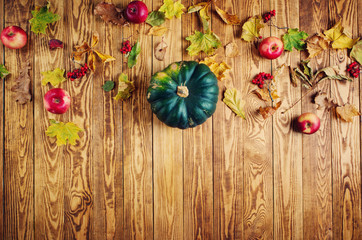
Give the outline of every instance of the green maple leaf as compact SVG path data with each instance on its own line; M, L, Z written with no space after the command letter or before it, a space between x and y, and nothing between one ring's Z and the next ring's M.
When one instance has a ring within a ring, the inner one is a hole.
M150 24L152 26L158 26L162 25L165 21L165 13L160 11L152 11L148 16L146 20L146 23Z
M36 9L32 11L31 12L33 16L33 18L29 20L29 21L31 25L31 31L32 31L37 34L40 33L46 34L46 29L48 25L57 21L60 19L60 16L49 11L50 5L50 1L46 6L40 7L36 7Z
M241 117L244 119L246 119L244 109L243 111L243 106L244 104L241 98L241 95L239 91L236 90L238 89L233 88L231 89L227 89L224 94L224 98L223 101L236 115Z
M264 27L264 25L262 22L262 17L260 16L255 16L250 18L249 17L248 21L243 24L242 29L242 33L241 38L244 40L249 42L259 37L260 35L260 29Z
M361 40L357 42L353 47L350 54L350 57L354 58L359 64L362 64L362 40Z
M137 41L133 47L132 48L130 54L129 52L128 61L128 67L131 68L135 66L137 62L137 59L141 51L141 47L139 42Z
M3 79L8 75L10 74L10 73L3 64L0 64L0 78Z
M80 139L78 134L80 131L84 131L84 130L80 128L75 124L71 122L65 123L51 119L49 120L51 124L46 131L46 135L50 137L56 137L57 141L56 142L58 146L65 145L68 143L72 145L76 145L76 140Z
M128 80L128 76L126 74L122 73L119 78L119 82L118 91L117 95L113 98L116 100L120 100L122 101L128 99L131 95L131 94L135 89L134 82Z
M208 55L212 55L216 49L222 45L221 41L220 41L218 36L213 33L213 32L209 31L205 34L200 32L196 30L195 34L191 35L185 39L191 42L190 46L185 50L187 50L189 55L192 56L199 54L202 51Z
M284 49L288 51L292 51L294 47L297 51L304 50L306 46L306 44L303 40L307 38L308 36L308 34L307 33L303 31L299 31L298 28L294 28L296 29L288 29L288 33L284 34L282 38L283 40L284 45Z
M55 87L66 80L64 77L65 69L56 68L55 70L51 71L41 72L42 76L43 74L42 85L44 86L48 83Z
M181 2L181 0L179 0L176 2L173 1L175 0L164 0L164 3L159 10L160 11L165 13L165 17L169 19L172 19L175 15L177 18L181 18L181 16L184 12L181 10L186 8L185 7Z

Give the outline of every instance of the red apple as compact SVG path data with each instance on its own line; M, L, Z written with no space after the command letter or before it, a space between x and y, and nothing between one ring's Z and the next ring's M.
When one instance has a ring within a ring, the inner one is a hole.
M0 37L3 44L7 47L11 49L19 49L25 46L27 42L27 36L25 31L21 28L17 26L8 26L2 30L1 35Z
M320 127L320 120L318 116L316 114L312 113L308 112L310 113L304 113L297 118L297 124L296 124L299 131L306 134L312 134L316 132Z
M275 37L267 37L269 38L265 38L259 45L259 51L261 56L266 58L269 59L274 59L279 57L282 53L284 49L284 45L282 41L279 38Z
M127 6L125 10L125 16L128 21L134 23L142 23L147 20L148 14L148 9L146 5L146 4L141 1L131 1Z
M52 113L58 114L62 114L66 112L69 109L71 100L69 93L63 89L59 88L53 88L48 91L44 96L44 106L46 110Z

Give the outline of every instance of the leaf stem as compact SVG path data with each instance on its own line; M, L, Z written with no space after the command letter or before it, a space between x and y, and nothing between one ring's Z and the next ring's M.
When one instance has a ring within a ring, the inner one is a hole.
M268 82L267 87L270 98L272 102L273 105L274 100L271 94L270 85Z
M291 109L306 96L310 94L315 88L314 86L313 88L311 88L302 96L284 111L280 113L284 114Z
M273 21L270 21L269 27L270 26L272 26L277 28L278 29L287 29L288 31L289 27L280 27L276 25L275 25Z

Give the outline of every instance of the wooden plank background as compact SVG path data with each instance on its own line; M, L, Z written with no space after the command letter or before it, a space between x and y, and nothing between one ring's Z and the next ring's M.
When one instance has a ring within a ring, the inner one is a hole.
M49 27L46 35L36 35L30 31L29 19L35 6L46 4L44 0L0 0L1 29L10 25L17 25L28 31L28 44L18 51L0 47L0 60L11 73L2 83L0 89L0 135L0 239L7 239L362 239L361 162L361 120L356 117L352 124L339 120L333 112L316 110L308 96L285 114L278 112L266 121L255 111L262 103L252 92L251 79L261 71L270 72L283 63L295 67L307 54L297 52L285 53L276 60L270 61L259 57L255 44L240 41L241 26L226 26L212 8L211 27L225 45L235 40L240 49L240 57L225 59L232 68L231 80L219 83L221 89L216 113L201 126L186 130L172 129L161 123L152 113L146 98L146 92L151 75L176 61L204 59L205 55L190 57L186 51L188 44L185 38L202 27L196 14L183 14L182 19L167 20L165 24L170 30L163 38L169 46L164 62L154 59L154 46L163 39L146 35L150 26L144 24L122 27L106 24L92 13L99 0L51 1L51 9L61 16L61 20ZM362 37L362 19L359 9L362 5L362 0L230 0L217 2L219 7L237 15L244 21L249 17L275 9L277 14L275 21L276 25L302 29L310 35L332 27L340 18L344 27L356 37ZM43 96L50 86L41 86L41 72L59 67L69 70L75 68L69 57L74 46L90 40L93 32L98 32L100 41L96 48L102 52L114 56L117 60L103 66L98 63L96 72L79 81L61 83L61 87L67 90L72 97L72 106L66 114L57 117L43 108ZM57 147L54 140L45 136L51 118L63 121L72 121L84 129L77 145ZM351 83L327 81L318 87L341 103L351 102L361 109L360 78ZM21 68L30 61L32 101L24 106L15 103L10 89ZM105 92L100 88L106 80L116 80L123 71L134 81L137 89L129 100L122 103L113 99L115 92ZM291 123L299 114L309 111L316 112L321 118L321 128L316 134L308 136L295 132ZM221 102L223 90L230 85L239 89L245 101L246 120L239 119ZM336 65L343 69L351 62L346 51L329 50L311 61L314 68ZM119 51L122 41L127 38L134 42L139 39L142 50L138 63L133 69L128 69L125 59ZM281 82L279 90L283 99L282 110L306 93L301 87L294 88L288 80ZM66 48L50 51L47 44L52 37L64 41ZM262 37L283 35L285 31L269 27L262 29ZM150 10L157 10L162 4L162 0L144 0ZM112 0L119 7L124 8L130 1ZM182 0L186 8L198 1ZM225 55L221 47L216 54Z

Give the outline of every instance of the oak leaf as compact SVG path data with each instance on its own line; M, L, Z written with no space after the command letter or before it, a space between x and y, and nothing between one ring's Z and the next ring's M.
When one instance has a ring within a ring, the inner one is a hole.
M57 87L58 85L66 80L64 77L65 69L64 69L57 68L52 71L41 72L42 76L43 74L42 85L44 86L48 84L46 83L50 83L52 86Z
M362 40L361 40L357 42L353 47L350 53L350 57L351 57L357 61L361 66L362 64Z
M178 18L181 18L181 16L184 12L183 13L183 9L185 9L184 5L181 2L181 0L174 2L174 0L164 0L163 4L160 8L159 11L163 12L165 13L165 17L169 19L172 19L174 16Z
M336 112L338 117L345 121L349 122L353 122L353 117L361 115L361 114L355 106L351 104L345 104L344 106L340 106L336 107Z
M80 138L78 134L80 131L84 131L84 130L80 128L75 124L71 122L69 122L65 123L51 119L49 120L51 125L47 128L46 133L47 136L52 137L56 137L57 141L56 142L58 146L65 145L68 143L72 145L76 145L76 140L79 140Z
M223 20L226 24L232 25L236 25L240 24L241 20L239 19L237 15L233 15L226 12L215 5L216 12L218 13L218 14Z
M245 104L242 100L240 92L237 89L233 88L231 89L226 89L225 93L224 94L223 102L238 116L244 118L242 119L246 119L244 110L243 109L244 104Z
M208 55L213 55L216 49L221 46L221 42L218 36L212 32L210 31L206 33L199 32L196 29L194 34L187 37L186 36L186 40L190 41L191 45L185 50L187 50L189 55L192 56L199 54L201 52L203 52Z
M129 24L125 17L124 17L122 9L118 8L112 3L101 2L96 5L94 9L94 14L100 16L102 20L103 20L107 23L111 23L117 25L123 26Z
M266 119L274 114L281 105L281 102L279 102L273 107L269 106L265 107L259 107L259 112L262 116L265 120Z
M122 101L128 99L131 95L131 94L135 89L134 82L128 80L128 76L126 74L122 73L119 77L118 93L117 94L114 98L116 100L120 100Z
M228 74L231 68L228 64L224 62L218 63L216 61L216 56L218 55L213 55L215 56L205 58L202 62L201 60L200 63L202 63L208 66L209 66L210 70L214 73L218 80L221 81L225 80L229 75Z
M264 27L264 25L262 22L262 17L260 16L256 16L249 18L248 21L243 24L242 29L242 33L241 38L246 41L250 42L250 41L254 40L260 36L260 29Z
M31 69L30 64L29 62L26 62L24 66L22 68L19 73L19 76L14 80L15 84L11 89L11 91L15 92L16 95L14 100L20 104L24 104L31 100L30 87L31 78L30 80L29 70Z
M324 31L324 33L328 40L332 42L332 48L337 49L341 49L352 48L355 43L359 40L359 38L355 39L351 39L351 34L347 32L344 28L341 23L341 21L337 22L332 28L326 31Z

